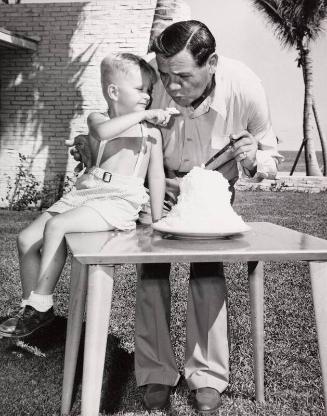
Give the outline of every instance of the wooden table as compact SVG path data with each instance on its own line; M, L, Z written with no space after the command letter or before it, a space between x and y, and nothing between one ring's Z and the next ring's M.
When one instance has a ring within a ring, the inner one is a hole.
M312 290L318 338L325 404L327 410L327 241L302 233L269 223L249 223L251 231L242 235L212 240L197 240L175 239L163 236L153 231L151 227L140 227L136 231L126 232L76 233L66 235L67 242L72 252L73 258L64 370L62 409L62 415L69 413L79 345L87 292L86 324L82 392L81 416L98 415L110 313L114 272L114 266L118 264L137 263L202 262L238 262L243 261L248 263L248 271L254 356L254 366L256 399L264 402L264 327L263 316L264 296L263 261L287 261L302 260L309 261Z

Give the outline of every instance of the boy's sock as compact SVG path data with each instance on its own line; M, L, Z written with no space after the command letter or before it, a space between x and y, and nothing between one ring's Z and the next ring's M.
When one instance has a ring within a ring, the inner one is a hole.
M45 312L49 310L53 305L53 294L47 295L38 294L32 291L27 301L27 305L29 305L36 309L37 311L41 312Z

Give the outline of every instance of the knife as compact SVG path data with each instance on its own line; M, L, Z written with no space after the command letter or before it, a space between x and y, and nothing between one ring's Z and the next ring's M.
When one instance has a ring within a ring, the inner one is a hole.
M237 139L234 139L232 135L229 136L230 142L226 145L209 159L204 165L204 167L207 167L209 165L220 156L224 153L230 148L238 141L242 139L242 137ZM217 167L219 168L227 163L234 159L230 159L219 166Z

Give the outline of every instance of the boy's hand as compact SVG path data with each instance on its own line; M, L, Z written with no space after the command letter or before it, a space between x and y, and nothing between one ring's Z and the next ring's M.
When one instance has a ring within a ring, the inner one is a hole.
M149 122L155 125L160 126L166 126L169 122L172 115L178 115L181 113L175 108L171 108L167 107L165 110L161 109L156 109L146 110L144 119Z
M66 140L65 143L66 146L71 147L70 152L74 159L75 160L81 162L75 167L74 171L77 173L83 170L85 166L87 168L92 167L92 158L88 140L88 135L83 135L81 134L70 140Z

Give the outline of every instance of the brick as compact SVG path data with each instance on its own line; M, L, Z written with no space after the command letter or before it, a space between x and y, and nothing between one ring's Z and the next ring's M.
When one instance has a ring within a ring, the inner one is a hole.
M99 76L99 65L102 58L108 51L115 52L126 50L142 55L146 52L156 0L97 0L92 2L28 3L23 2L17 7L0 4L0 26L18 33L40 37L38 49L35 53L11 49L1 48L1 66L0 70L2 85L0 93L2 132L1 140L2 150L0 157L0 183L4 184L0 190L0 199L6 192L7 180L1 180L7 172L13 181L16 173L19 152L30 157L33 162L33 173L42 181L55 173L71 172L76 164L71 158L63 144L63 140L87 131L86 118L91 111L102 111L107 107L102 95ZM48 148L47 152L37 153L40 144ZM23 73L22 81L18 84L18 73ZM9 86L16 79L17 85ZM189 18L185 13L181 18ZM51 160L47 159L47 154L51 155Z

